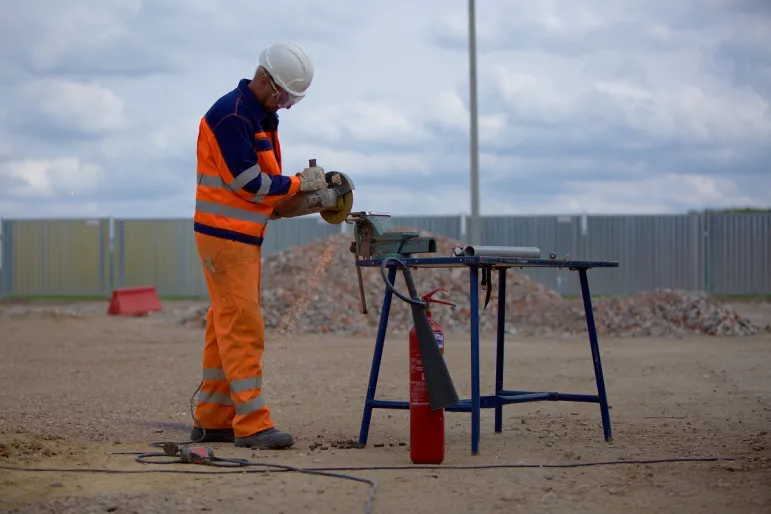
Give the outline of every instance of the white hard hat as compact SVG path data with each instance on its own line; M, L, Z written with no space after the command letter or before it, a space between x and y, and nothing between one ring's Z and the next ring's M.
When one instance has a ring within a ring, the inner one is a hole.
M280 87L289 94L291 98L290 105L296 103L305 96L307 90L311 84L314 73L313 63L302 47L293 42L280 42L265 48L259 56L259 63L270 75L276 83Z

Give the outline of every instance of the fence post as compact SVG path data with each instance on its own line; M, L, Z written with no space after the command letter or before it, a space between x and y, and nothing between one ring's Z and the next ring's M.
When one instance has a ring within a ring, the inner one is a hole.
M703 261L704 269L702 274L703 286L704 293L713 294L712 272L713 262L713 257L711 249L712 243L712 222L711 215L705 212L700 214L703 218L703 228L701 240L702 246L704 250L704 256Z
M12 259L13 255L12 246L12 239L13 221L0 219L0 299L5 298L12 295L13 287L12 281L13 279L13 264Z

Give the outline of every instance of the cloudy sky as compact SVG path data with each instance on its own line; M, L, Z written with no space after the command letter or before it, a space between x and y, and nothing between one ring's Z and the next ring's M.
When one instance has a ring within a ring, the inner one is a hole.
M357 184L355 208L403 214L456 214L469 211L469 138L466 0L338 0L331 2L284 0L269 5L251 0L28 0L16 3L4 0L0 16L0 217L84 216L190 217L194 206L195 148L199 119L219 96L253 73L261 49L274 41L293 40L303 44L314 59L317 73L309 96L289 111L281 111L282 145L286 174L300 172L311 157L324 167L348 172ZM707 207L771 206L771 4L766 0L565 0L480 0L477 5L482 214L643 213L680 212Z

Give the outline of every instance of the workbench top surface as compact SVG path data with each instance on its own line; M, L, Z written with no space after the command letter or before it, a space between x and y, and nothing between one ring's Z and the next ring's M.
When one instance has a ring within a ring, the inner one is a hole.
M619 268L619 262L615 261L578 260L542 258L487 257L483 256L444 256L442 257L398 257L399 261L412 268L455 268L473 266L489 266L494 268L525 267L558 268L587 269L592 268ZM360 259L355 262L358 267L380 267L385 258L374 258L370 259ZM387 263L388 269L398 266L397 261L393 260Z

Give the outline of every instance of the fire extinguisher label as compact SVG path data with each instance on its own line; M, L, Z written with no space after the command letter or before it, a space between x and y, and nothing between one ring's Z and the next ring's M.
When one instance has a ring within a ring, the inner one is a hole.
M410 357L409 361L410 377L410 390L409 394L411 406L429 406L429 401L428 390L418 343L414 331L410 337ZM442 353L444 348L444 334L441 330L433 332L436 343Z
M412 380L410 388L410 403L415 406L429 405L428 398L428 391L424 376L419 380Z
M441 332L436 332L434 333L436 341L436 342L440 349L443 349L444 345L444 334Z

